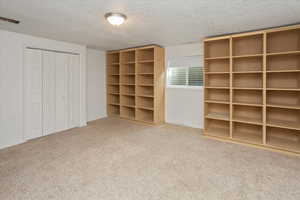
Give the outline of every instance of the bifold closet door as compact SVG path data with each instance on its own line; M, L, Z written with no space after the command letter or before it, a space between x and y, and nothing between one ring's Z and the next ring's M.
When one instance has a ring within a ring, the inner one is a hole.
M55 117L56 131L60 131L64 130L68 128L68 98L68 78L69 58L69 54L57 53L56 52L55 60L56 82L55 80L56 86L56 107L55 111L56 111Z
M55 106L56 102L56 62L55 64L56 58L56 53L54 52L47 51L43 51L43 135L47 135L56 132L56 124L55 117L56 110Z
M42 86L43 82L42 55L42 51L38 50L28 49L26 47L24 54L24 89L25 93L24 104L24 113L25 111L24 126L25 131L24 134L24 139L27 140L43 136L43 101Z
M69 128L71 128L78 127L80 123L79 124L80 119L80 115L79 111L80 107L80 62L79 55L69 55L68 84L69 107L68 112L69 110Z

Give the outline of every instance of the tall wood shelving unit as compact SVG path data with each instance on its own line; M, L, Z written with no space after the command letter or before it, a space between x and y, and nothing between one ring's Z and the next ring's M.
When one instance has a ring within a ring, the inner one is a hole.
M165 81L164 58L164 49L155 45L149 46L107 52L107 112L109 116L116 116L127 119L154 124L159 124L164 122L164 85Z
M229 35L220 37L210 38L204 40L204 82L205 92L204 97L205 107L205 121L204 134L215 137L277 149L291 152L300 153L300 25L296 25L253 32Z

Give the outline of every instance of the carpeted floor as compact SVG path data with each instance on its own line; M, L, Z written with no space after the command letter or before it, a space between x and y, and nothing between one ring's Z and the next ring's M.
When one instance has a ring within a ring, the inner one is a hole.
M44 137L0 151L0 200L45 200L49 199L62 200L169 200L219 200L223 199L234 200L240 199L283 200L300 200L300 158L240 145L221 142L204 138L200 134L199 130L168 125L157 127L142 125L122 120L109 118L89 123L88 127L78 128Z

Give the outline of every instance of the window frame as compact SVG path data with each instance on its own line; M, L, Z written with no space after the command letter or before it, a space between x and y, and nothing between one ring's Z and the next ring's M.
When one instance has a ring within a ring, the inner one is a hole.
M170 85L168 82L169 74L168 76L169 70L170 69L172 69L172 67L168 67L167 69L166 80L166 88L181 89L188 89L197 90L201 90L205 87L202 85L203 86L198 86L188 85L188 78L189 74L188 70L192 67L191 66L189 67L181 67L186 69L186 85ZM199 66L200 69L201 67L203 71L203 67ZM193 67L195 67L194 65ZM203 76L203 73L202 74ZM203 78L204 80L204 77ZM203 83L204 85L204 82Z

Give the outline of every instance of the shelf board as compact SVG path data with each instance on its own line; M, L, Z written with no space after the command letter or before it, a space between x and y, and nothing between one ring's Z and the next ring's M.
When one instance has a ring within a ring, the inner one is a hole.
M257 107L261 107L264 105L262 104L252 103L238 102L234 102L231 104L236 105L250 106Z
M153 87L155 85L153 84L138 84L138 86L146 86Z
M217 60L228 59L231 57L227 56L223 56L225 57L217 57L205 58L205 60Z
M300 130L300 124L296 122L295 123L283 121L281 120L274 120L270 121L267 121L267 126L281 128L283 128L295 130Z
M205 100L205 103L209 103L222 104L230 104L230 102L228 101L212 100Z
M108 83L108 85L121 85L118 83Z
M267 53L267 56L271 56L282 55L287 55L300 54L300 51L288 51L284 52L280 52L272 53Z
M274 137L268 141L266 145L267 146L274 148L277 148L290 151L297 152L299 153L300 151L300 143L295 141L288 140L283 138L278 138Z
M296 72L300 72L300 70L269 70L265 72L270 73L283 73Z
M266 90L275 91L300 91L300 89L296 88L266 88Z
M232 56L232 58L246 58L257 57L261 57L264 55L262 54L250 54L248 55L244 55Z
M113 95L120 95L120 93L109 92L108 94Z
M122 63L120 64L135 64L135 61L131 61Z
M232 120L232 121L237 122L249 124L258 125L262 125L262 120L256 118L242 117L234 117Z
M235 74L250 74L263 73L263 71L236 71L231 73Z
M111 76L119 76L121 74L108 74Z
M143 60L137 61L140 63L151 63L155 61L151 59L152 60Z
M134 86L136 84L126 84L122 83L121 85L130 86Z
M214 119L218 120L229 121L229 112L228 114L226 113L210 113L205 116L205 117L209 119Z
M136 74L134 73L124 73L120 75L130 76L134 76Z
M120 105L123 107L134 108L136 107L133 105L125 105L124 104Z
M209 128L206 130L204 130L204 133L207 135L216 136L214 137L228 138L230 137L229 130L228 128Z
M154 109L154 108L142 106L138 106L137 108L146 110L150 110L153 111Z
M138 75L154 75L154 73L138 73Z
M154 98L154 95L136 95L139 97L145 97L150 98Z
M262 134L255 134L242 131L243 132L239 131L233 131L233 140L241 141L244 142L254 144L263 144L263 138Z
M111 63L111 65L119 65L121 63L117 62L113 62L115 63Z
M267 104L267 107L281 108L292 109L299 109L300 111L300 105L291 105L277 104Z
M135 94L125 93L121 93L121 95L128 96L135 96Z
M119 106L121 104L117 103L107 103L110 105Z
M238 87L234 87L231 89L242 90L263 90L263 88L250 88Z
M231 72L205 72L205 74L229 74Z
M229 87L221 87L209 86L205 86L205 88L210 89L229 89Z

